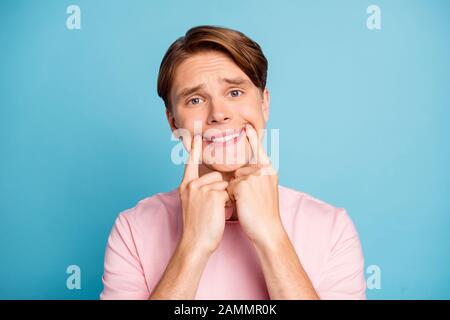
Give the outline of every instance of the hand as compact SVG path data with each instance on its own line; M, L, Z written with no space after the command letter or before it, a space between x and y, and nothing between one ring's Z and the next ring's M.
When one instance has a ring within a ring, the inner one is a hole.
M246 127L246 135L252 150L253 157L249 165L242 167L235 171L235 176L230 182L227 189L232 200L236 202L237 215L241 226L249 238L254 242L263 241L280 231L282 226L279 210L278 181L278 177L276 172L271 165L270 160L265 151L255 129L248 124Z
M186 165L183 179L178 189L180 194L182 208L183 224L183 229L182 240L185 240L195 248L200 248L205 249L208 253L212 253L218 246L222 238L225 226L225 203L229 200L229 196L226 190L228 182L224 181L220 172L214 171L199 177L199 164L202 152L202 136L196 135L191 141L190 155Z

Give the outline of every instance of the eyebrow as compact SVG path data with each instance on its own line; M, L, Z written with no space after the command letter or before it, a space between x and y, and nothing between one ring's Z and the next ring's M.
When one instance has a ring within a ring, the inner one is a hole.
M238 77L239 78L221 78L221 81L224 82L231 84L238 85L240 85L245 84L250 85L250 81L247 79L242 78Z
M247 86L251 84L249 80L239 77L235 78L221 78L220 81L223 82L230 84L237 85L247 85ZM201 84L195 86L182 89L176 96L179 98L185 97L203 88L205 84Z
M182 98L187 96L203 88L205 86L202 84L196 86L182 89L176 96L178 98Z

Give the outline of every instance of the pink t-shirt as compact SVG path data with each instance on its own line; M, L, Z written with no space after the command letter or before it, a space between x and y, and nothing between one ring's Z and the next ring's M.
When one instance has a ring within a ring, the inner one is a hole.
M283 225L295 249L297 254L315 289L321 299L365 299L364 259L358 234L346 210L342 208L336 208L307 194L279 185L279 195L280 213ZM117 218L108 240L105 256L103 278L104 290L100 295L100 299L148 299L166 268L177 245L182 229L182 218L178 189L169 192L157 194L142 200L133 208L123 211ZM239 221L226 221L223 238L218 248L210 257L201 277L195 299L270 299L259 260L253 245L241 228Z

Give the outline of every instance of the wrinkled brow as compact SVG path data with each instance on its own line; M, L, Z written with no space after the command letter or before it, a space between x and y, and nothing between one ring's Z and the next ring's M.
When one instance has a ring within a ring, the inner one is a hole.
M239 78L221 78L220 81L223 82L230 84L237 85L244 85L248 86L252 84L250 82L248 79L237 77ZM202 84L182 89L176 96L178 98L182 98L187 96L203 88L205 84Z
M221 81L229 84L240 85L251 85L250 81L248 79L237 77L239 78L221 78Z
M176 96L178 98L182 98L187 96L203 88L205 86L202 84L196 86L182 89Z

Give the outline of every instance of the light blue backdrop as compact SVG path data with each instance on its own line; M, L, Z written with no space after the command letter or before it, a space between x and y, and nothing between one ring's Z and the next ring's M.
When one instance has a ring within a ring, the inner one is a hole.
M269 61L268 87L271 93L271 118L267 127L280 129L280 183L308 193L327 202L347 209L360 233L367 265L377 265L382 269L381 289L367 291L370 299L450 298L450 199L450 128L450 67L450 1L444 1L164 1L4 1L0 1L0 213L0 298L97 299L102 287L101 280L105 244L115 218L123 210L135 205L138 200L158 192L171 190L178 185L183 169L170 163L170 151L173 145L162 102L156 94L156 79L160 61L168 46L189 28L201 24L216 24L240 30L260 43ZM81 290L67 290L66 285L66 267L73 264L81 267ZM371 3L381 7L382 30L368 30L366 9ZM81 30L67 30L66 9L71 3L81 7Z

